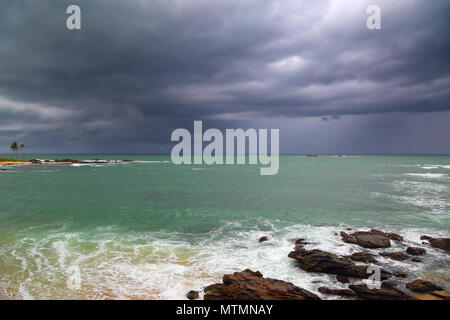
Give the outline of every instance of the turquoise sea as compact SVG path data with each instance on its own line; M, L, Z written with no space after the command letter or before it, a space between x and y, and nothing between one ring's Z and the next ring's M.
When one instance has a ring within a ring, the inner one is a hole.
M187 291L220 281L223 274L249 268L260 271L266 276L286 280L312 291L323 276L302 272L287 255L293 246L291 239L301 237L313 242L311 246L346 255L354 248L344 244L336 233L348 227L373 228L400 233L410 242L421 246L420 235L450 236L450 156L321 156L312 158L303 156L280 156L280 172L274 176L261 176L256 165L172 165L170 156L160 155L25 155L27 159L75 159L134 160L129 162L108 161L103 164L3 166L0 171L0 299L184 299ZM447 254L427 247L428 254L442 262L411 265L403 262L388 262L402 268L413 268L416 274L435 277L450 282L450 266ZM80 270L80 289L68 288L67 281L74 266ZM257 242L260 236L268 236L270 240L263 243Z

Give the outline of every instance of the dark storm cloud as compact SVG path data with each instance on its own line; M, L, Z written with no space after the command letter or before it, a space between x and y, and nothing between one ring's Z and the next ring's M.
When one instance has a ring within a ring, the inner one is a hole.
M205 120L208 126L220 128L251 125L254 119L319 117L329 124L351 115L409 114L450 111L450 47L449 22L450 4L447 0L425 1L402 0L398 1L265 1L194 0L70 1L35 1L7 0L0 2L0 143L5 144L13 137L24 139L34 145L50 150L64 147L68 150L111 150L124 147L128 151L150 151L145 145L167 144L172 130L178 127L191 127L194 119ZM65 28L66 7L75 2L82 9L82 31L70 31ZM365 26L368 4L379 4L382 10L382 30L370 31Z

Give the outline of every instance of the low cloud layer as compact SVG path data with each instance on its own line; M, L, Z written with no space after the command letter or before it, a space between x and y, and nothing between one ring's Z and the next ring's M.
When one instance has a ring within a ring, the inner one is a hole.
M192 127L193 120L203 120L208 127L280 127L281 151L285 153L368 153L425 152L449 153L450 121L450 24L449 20L450 4L447 0L425 1L414 0L380 1L232 0L139 0L121 1L115 0L75 1L82 9L82 31L70 31L65 28L66 8L74 1L42 1L7 0L0 2L0 151L6 152L9 142L15 139L25 142L34 152L165 152L170 150L170 132L177 127ZM379 4L382 15L382 30L371 31L366 28L366 7L371 4Z

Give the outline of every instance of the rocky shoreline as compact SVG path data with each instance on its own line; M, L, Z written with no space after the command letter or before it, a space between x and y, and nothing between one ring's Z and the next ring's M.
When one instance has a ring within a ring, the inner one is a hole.
M406 261L412 263L420 263L427 258L427 249L408 245L400 235L372 229L368 231L356 231L352 233L340 232L341 239L344 244L354 245L362 250L347 256L340 256L333 253L317 249L309 250L305 248L310 244L305 238L293 239L294 249L287 256L296 261L298 268L306 272L331 275L335 276L335 282L317 289L319 295L285 281L264 277L260 272L248 269L232 274L224 274L222 283L215 283L204 288L204 300L317 300L331 298L359 300L450 300L450 293L447 289L445 284L418 278L414 274L397 269L389 265L379 263L376 255L372 250L379 250L378 256L396 261ZM439 250L446 254L450 253L450 238L435 238L424 235L419 239L423 240L422 245L434 250ZM201 297L197 291L191 290L187 296L191 300ZM392 242L396 242L396 247L402 247L403 251L384 251L392 246ZM379 271L379 281L371 281L375 272ZM269 241L268 236L260 237L259 242ZM339 285L339 289L331 287ZM345 283L346 289L341 288Z

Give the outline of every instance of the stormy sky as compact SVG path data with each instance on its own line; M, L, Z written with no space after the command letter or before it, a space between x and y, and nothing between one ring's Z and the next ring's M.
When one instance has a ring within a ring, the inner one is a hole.
M450 153L450 0L368 0L70 0L1 0L0 5L0 152L8 152L10 143L15 140L26 145L29 152L163 153L171 150L170 135L175 128L192 128L194 120L203 120L205 127L224 128L280 128L280 153L324 153L328 154L373 153ZM82 31L69 31L66 27L66 9L72 3L81 7ZM371 3L381 7L382 30L368 30L366 9Z

